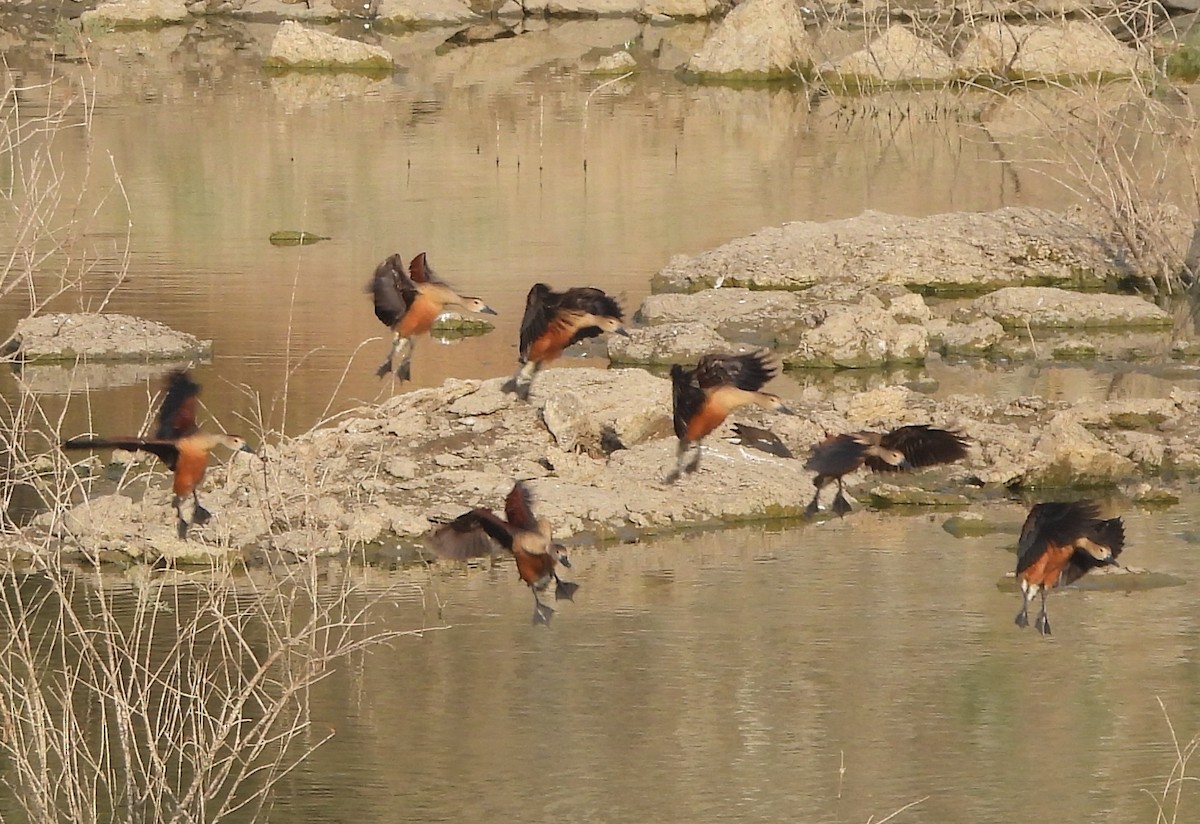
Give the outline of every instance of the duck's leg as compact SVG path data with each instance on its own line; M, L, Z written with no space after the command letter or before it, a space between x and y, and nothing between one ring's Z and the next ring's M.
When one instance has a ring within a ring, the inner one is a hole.
M819 474L813 478L813 484L815 488L813 497L804 512L805 518L812 518L819 512L819 495L826 482L825 476Z
M1028 626L1028 606L1036 590L1036 586L1032 586L1026 581L1023 578L1020 583L1022 603L1021 609L1015 617L1015 624L1019 627L1024 628Z
M177 517L177 535L180 540L186 540L189 526L189 522L184 516L182 509L184 497L177 495L173 499L173 504Z
M389 353L385 361L376 369L376 375L381 378L393 370L393 360L398 350L399 350L402 339L398 332L393 332L393 339Z
M525 361L518 368L511 379L502 386L502 391L514 393L520 400L528 400L531 386L534 377L540 368L540 363L536 361Z
M549 625L555 609L540 601L536 590L532 590L535 603L535 609L532 620L533 625Z
M688 473L693 473L697 471L700 463L702 446L701 447L701 442L698 441L691 445L692 457L684 470Z
M202 506L199 501L197 490L193 490L192 494L194 505L191 523L199 525L205 524L212 518L212 513Z
M573 601L573 596L580 586L576 582L562 581L556 574L554 578L556 582L555 595L555 600L566 600Z
M684 439L679 439L677 446L677 461L676 465L668 474L664 479L665 483L672 484L676 482L684 471L694 471L688 469L688 458L692 443Z
M1040 592L1041 598L1040 610L1035 621L1035 627L1041 635L1046 636L1052 635L1046 609L1046 603L1047 591L1045 587L1042 587Z
M401 338L402 343L403 341L401 360L395 371L396 376L401 382L411 380L411 363L414 346L414 341L410 338Z
M851 506L844 496L843 479L839 477L837 481L838 485L838 490L831 506L832 511L840 517L852 510Z

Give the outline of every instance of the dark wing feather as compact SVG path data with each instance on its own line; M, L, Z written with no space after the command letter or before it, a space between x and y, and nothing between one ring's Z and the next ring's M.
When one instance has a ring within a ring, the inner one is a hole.
M465 513L449 523L434 530L426 539L426 545L439 557L456 560L492 555L497 549L497 543L511 549L511 535L503 523L490 510L476 509Z
M1099 522L1097 505L1088 499L1076 502L1047 502L1034 505L1030 511L1023 526L1018 546L1018 561L1016 571L1018 575L1034 564L1051 543L1059 547L1071 545L1079 538L1091 534Z
M520 357L522 364L526 361L528 353L534 342L546 332L551 315L557 305L558 294L552 292L546 284L537 283L528 291L525 310L520 330Z
M769 430L742 423L735 423L733 426L736 436L735 442L771 454L785 458L790 458L794 457L787 445L774 433Z
M739 355L708 354L701 357L696 368L696 379L700 388L707 389L731 385L746 391L757 391L777 374L777 366L770 361L769 353L764 349L756 352Z
M179 455L178 447L172 441L156 440L132 437L124 438L76 438L63 442L61 447L65 450L100 449L111 448L132 451L139 450L148 452L158 457L173 471Z
M414 283L439 283L441 282L431 266L429 266L425 252L421 252L410 261L408 269L409 276Z
M607 317L623 320L623 313L617 301L599 289L591 287L577 287L568 290L560 296L558 307L563 310L585 312L594 316ZM568 343L568 347L588 338L599 336L603 332L598 326L587 326L576 331Z
M1125 538L1124 527L1121 517L1110 519L1100 520L1095 523L1084 536L1094 543L1107 547L1111 552L1114 560L1119 556L1123 549ZM1069 585L1094 568L1109 565L1095 558L1092 554L1082 549L1077 549L1072 555L1058 582L1058 586Z
M841 477L857 469L862 466L865 453L870 444L858 434L840 434L826 439L813 447L803 468L828 477Z
M197 431L196 413L200 386L192 380L186 370L178 369L170 372L166 377L166 393L159 411L157 427L154 438L161 440L178 439Z
M670 371L672 383L673 409L673 423L676 436L681 440L685 437L689 422L699 411L707 397L696 381L696 369L686 369L678 364L673 364Z
M538 525L532 510L532 492L525 483L517 482L505 499L505 515L510 526L515 530L528 531L538 531Z
M882 435L879 442L881 447L898 451L903 454L912 468L917 468L956 461L966 457L969 441L958 433L925 425L910 425L898 428ZM897 468L874 456L869 456L866 462L871 469L879 471L893 470Z
M416 286L404 271L403 260L398 253L386 259L377 267L368 290L373 294L375 316L386 326L392 327L402 319L417 296Z

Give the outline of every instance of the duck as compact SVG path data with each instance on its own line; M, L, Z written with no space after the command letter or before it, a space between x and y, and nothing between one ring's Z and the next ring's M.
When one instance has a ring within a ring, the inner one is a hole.
M427 544L437 557L454 560L490 556L498 544L513 555L519 578L531 589L535 604L532 622L536 625L548 625L556 610L539 598L553 580L555 600L573 600L580 584L559 578L557 567L570 568L571 563L562 545L553 541L552 529L549 523L535 516L533 510L533 495L527 483L518 480L505 498L505 511L503 519L488 508L477 507L436 528L427 538Z
M804 468L817 473L813 481L815 493L804 513L810 518L818 512L820 491L831 481L836 480L838 488L831 509L841 517L852 509L844 494L843 477L864 466L878 472L903 471L960 460L967 455L969 440L957 432L938 428L925 424L903 426L886 432L862 431L834 435L813 446Z
M1040 609L1035 621L1035 627L1042 636L1052 635L1046 608L1046 596L1050 589L1071 584L1094 568L1119 565L1117 560L1124 548L1125 539L1124 524L1120 517L1105 519L1100 517L1100 508L1094 501L1087 499L1073 502L1047 502L1035 504L1026 517L1019 539L1016 575L1021 591L1021 607L1014 620L1017 627L1028 627L1028 606L1036 595L1041 595Z
M522 400L528 400L534 377L546 365L559 357L566 348L583 340L609 332L625 336L629 334L623 323L623 313L618 302L599 288L578 286L558 293L544 283L536 283L528 291L520 331L519 366L512 378L503 385L504 391L512 393Z
M394 369L396 378L402 381L411 380L411 360L415 337L430 331L435 320L448 306L456 306L468 311L493 315L498 314L480 298L461 294L437 276L429 264L426 253L422 252L410 261L406 271L402 256L394 253L378 265L367 290L373 297L375 316L394 333L387 359L376 369L376 375L381 378L393 370L393 362L399 353L401 362Z
M666 483L673 484L685 473L693 473L698 469L701 455L701 441L723 423L732 410L745 405L753 405L784 414L794 414L779 396L760 391L765 384L778 374L780 366L771 359L769 352L764 349L744 354L709 353L700 357L695 367L687 368L680 364L672 365L670 372L672 384L673 428L678 440L676 465L665 478Z
M184 368L168 372L164 380L165 394L158 412L156 430L153 437L124 436L103 438L82 436L63 441L60 448L70 451L74 450L117 449L148 452L159 458L173 474L173 505L177 518L177 536L186 541L191 524L202 525L210 520L211 512L202 506L198 497L198 490L205 475L211 451L220 446L235 452L255 453L242 436L224 433L200 431L196 416L200 387ZM183 505L189 496L193 500L193 509L190 519L184 516Z

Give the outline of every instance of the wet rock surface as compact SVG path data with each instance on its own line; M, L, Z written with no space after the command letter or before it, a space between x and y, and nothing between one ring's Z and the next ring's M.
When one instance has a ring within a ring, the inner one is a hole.
M394 63L390 53L380 47L344 38L306 27L294 21L285 21L279 27L273 39L265 64L271 67L314 68L390 69Z

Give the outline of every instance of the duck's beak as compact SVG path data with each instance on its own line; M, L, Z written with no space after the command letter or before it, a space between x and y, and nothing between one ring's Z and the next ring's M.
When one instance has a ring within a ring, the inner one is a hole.
M493 309L489 306L485 305L478 310L480 313L494 315L498 315L498 313Z

